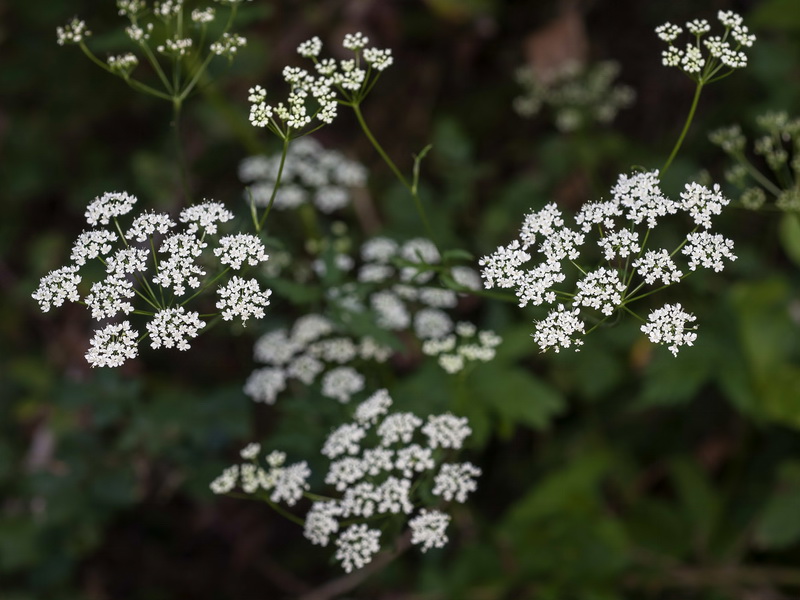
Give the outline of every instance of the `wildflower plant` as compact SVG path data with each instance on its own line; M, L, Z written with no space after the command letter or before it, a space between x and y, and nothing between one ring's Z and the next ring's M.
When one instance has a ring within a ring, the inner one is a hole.
M628 305L675 284L699 268L710 268L719 273L727 261L736 260L732 241L711 231L712 220L729 202L716 184L710 189L695 182L687 183L678 201L667 197L661 190L660 176L668 169L682 144L692 122L703 86L723 78L748 63L742 47L751 47L755 39L737 14L720 10L718 17L725 30L721 36L706 36L712 29L706 20L691 20L685 27L695 39L683 50L673 44L684 30L668 22L656 28L656 35L670 46L663 54L663 65L680 68L696 82L696 91L683 129L661 171L656 170L620 175L608 199L585 203L575 216L573 227L553 202L526 216L517 239L479 260L487 287L513 288L520 306L551 306L546 318L536 321L533 337L542 351L581 347L584 336L616 314L627 312L642 320ZM665 344L673 354L696 340L694 316L685 312L680 304L667 304L652 312L641 329L653 343ZM676 247L653 247L654 230L663 218L682 213L694 226ZM589 257L599 246L604 259L599 265ZM597 235L596 245L587 242L591 233Z
M695 92L685 125L662 171L666 171L679 150L692 122L704 86L724 78L736 71L747 66L747 55L744 49L752 47L756 38L743 23L743 18L735 12L720 10L716 16L724 29L721 35L708 35L711 31L711 26L706 19L695 19L685 24L686 30L692 39L683 49L674 43L684 32L683 28L668 22L661 25L655 29L658 38L669 45L662 53L662 64L667 67L678 68L696 83Z
M244 493L261 498L304 529L304 535L312 544L324 547L335 546L335 558L347 573L369 564L377 552L394 540L385 534L405 522L411 533L411 544L419 546L422 552L442 547L448 542L447 529L452 518L443 510L449 502L464 503L476 489L481 470L470 462L453 462L454 454L462 448L471 431L466 419L449 413L428 416L425 420L410 412L391 412L393 401L386 389L380 389L359 404L353 412L353 420L332 429L320 451L330 462L323 481L332 489L325 495L308 492L311 473L306 462L285 466L285 454L276 450L267 455L263 464L259 459L260 445L249 444L240 455L249 462L228 467L210 486L216 494L232 493L239 486ZM303 519L278 504L283 502L290 508L298 506L302 497L312 501Z
M462 293L484 294L482 287L512 289L518 306L545 306L548 312L535 322L532 337L542 351L580 348L587 333L627 312L642 321L641 332L674 354L696 341L696 318L678 302L666 302L643 317L636 313L633 304L678 283L698 269L721 271L736 258L732 241L714 230L714 221L729 203L718 186L688 182L676 199L661 190L661 180L687 136L703 87L746 65L744 50L755 40L735 13L719 12L723 35L709 36L711 25L700 19L685 24L694 41L683 49L674 44L684 30L667 22L655 31L668 45L662 63L680 68L697 83L685 127L662 168L621 173L606 198L585 203L571 219L553 202L524 216L517 238L479 260L480 272L454 263L466 253L440 251L419 196L420 165L430 146L415 155L411 176L402 173L367 126L360 106L393 60L391 50L371 47L363 33L347 34L342 43L347 59L322 58L322 41L315 36L296 48L312 67L287 66L281 71L289 93L277 102L258 84L249 90L249 122L282 140L280 155L249 158L240 165L240 179L253 184L247 194L254 232L223 235L219 230L235 215L212 200L185 207L177 216L147 211L131 216L138 199L124 192L105 193L86 208L88 227L73 246L69 264L46 275L32 296L45 312L68 301L83 303L100 323L85 357L92 366L118 366L137 356L139 344L183 350L215 319L247 323L263 318L272 294L252 274L268 260L263 231L271 210L299 207L310 199L326 214L347 206L347 188L365 185L365 169L305 137L335 120L341 106L350 108L371 144L412 198L427 235L400 241L384 235L369 238L352 254L327 240L308 240L319 253L311 268L325 288L314 307L291 323L268 331L255 342L254 359L262 365L247 380L243 391L256 401L271 405L298 385L314 385L352 418L331 425L320 451L329 465L321 477L326 495L310 491L314 480L308 461L288 463L286 454L277 450L262 456L260 444L250 444L239 453L243 462L228 467L211 484L212 492L260 499L301 527L310 543L333 549L334 557L346 572L368 565L379 550L393 543L398 526L408 528L410 542L425 552L448 543L449 503L463 503L476 488L481 468L455 458L473 431L466 418L447 412L425 418L397 409L386 388L361 401L377 368L407 344L452 375L493 359L501 337L457 316ZM101 61L87 48L87 24L77 19L57 31L59 44L76 44L95 62L139 90L172 102L177 114L215 55L233 57L245 41L230 30L240 0L227 0L228 22L212 43L206 37L217 14L214 7L190 9L181 1L119 0L119 13L130 21L126 33L140 51ZM545 102L567 111L560 124L567 131L580 118L607 121L632 100L630 89L611 86L616 71L608 66L596 72L571 73L555 87L543 91L532 88L516 109L533 114ZM774 126L762 154L782 169L787 163L779 148L796 125ZM162 91L131 76L140 60L148 61L162 84ZM668 220L684 226L684 234L675 242L658 228ZM296 277L301 259L291 255L287 265ZM744 145L736 138L729 147L740 153Z

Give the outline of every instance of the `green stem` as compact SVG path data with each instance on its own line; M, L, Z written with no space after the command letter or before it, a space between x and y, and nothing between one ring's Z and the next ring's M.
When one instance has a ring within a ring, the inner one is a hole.
M180 122L182 103L182 98L178 96L172 97L173 105L173 120L172 125L174 129L175 143L181 185L184 195L186 201L189 202L190 198L190 193L188 175L188 169L185 154L183 151L180 134Z
M417 212L422 222L428 236L435 244L435 237L434 235L418 193L418 187L417 183L419 166L419 162L429 149L427 146L420 154L415 161L416 176L413 182L409 182L396 165L388 155L372 133L367 124L362 113L358 102L354 102L350 104L362 129L370 142L401 184L407 189L412 196Z
M669 157L660 171L661 178L671 165L681 146L693 120L699 101L703 86L704 85L702 81L698 81L691 107L682 131Z
M743 154L739 153L739 154L734 155L738 162L748 171L749 175L776 197L780 196L781 190L749 162Z
M265 211L256 226L257 232L260 232L264 225L273 205L277 193L280 186L283 171L290 141L290 138L287 134L283 139L283 144L280 163L274 187Z
M411 192L411 185L374 136L365 121L358 103L353 103L351 106L363 131L375 149L400 182Z

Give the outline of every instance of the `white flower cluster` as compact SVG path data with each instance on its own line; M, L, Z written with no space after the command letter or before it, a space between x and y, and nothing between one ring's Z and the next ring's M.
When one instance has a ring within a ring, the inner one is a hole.
M693 271L701 267L722 271L725 260L735 260L732 241L709 231L712 216L719 215L728 202L716 184L711 190L696 183L688 183L677 202L662 194L657 170L631 175L620 175L609 200L585 203L575 217L575 229L570 229L554 203L526 216L519 238L479 260L487 287L514 288L521 308L527 305L549 305L553 307L545 319L536 322L533 337L543 351L581 346L586 329L586 309L600 313L595 322L604 320L630 302L646 295L642 290L647 285L669 286L686 276L675 260L681 255L686 258L688 270ZM662 218L684 212L694 224L694 228L676 249L646 248L651 232ZM579 263L582 248L591 232L598 232L597 246L602 250L606 264L593 269ZM566 288L566 264L572 264L579 273L575 293ZM671 350L688 341L688 337L676 340L660 335L659 343L672 343ZM525 267L537 252L542 260L530 269Z
M277 329L264 334L256 343L254 349L254 360L269 366L254 371L247 380L243 391L256 401L274 404L279 393L285 390L288 380L295 379L306 385L311 385L320 378L322 394L343 403L349 402L352 396L364 388L365 377L351 365L354 361L385 362L391 354L391 349L367 337L357 340L337 334L335 325L323 315L309 314L297 320L291 330Z
M539 113L545 106L554 111L556 127L561 131L568 132L583 128L594 122L610 123L621 109L629 107L635 101L635 91L630 86L613 83L620 71L619 64L614 61L603 61L588 66L578 62L569 62L550 72L542 73L531 67L522 67L516 71L516 81L523 89L523 94L516 98L513 105L518 114L525 117L531 117Z
M442 462L442 449L459 450L471 432L466 419L449 413L429 416L425 422L414 414L402 412L389 413L393 401L386 390L379 390L356 408L354 422L345 424L332 431L321 452L332 461L324 480L342 494L339 499L314 502L306 516L305 535L313 544L327 546L335 536L336 556L347 573L368 564L380 548L380 531L371 527L375 517L396 515L409 516L414 513L416 502L430 494L446 501L465 502L468 495L477 489L476 479L482 472L472 464ZM420 546L423 552L435 547L443 547L447 541L446 530L451 517L440 510L422 508L408 523L412 533L412 543ZM343 521L351 524L342 531ZM368 522L352 523L360 519Z
M244 325L249 317L262 318L271 290L261 290L257 281L234 275L227 281L219 279L221 274L248 265L257 265L268 258L260 241L254 236L240 234L222 237L213 252L206 252L208 236L216 234L218 224L232 219L234 215L219 203L208 201L182 210L178 218L184 225L184 231L176 231L177 223L166 213L144 212L134 218L125 232L119 219L132 211L137 198L124 192L109 192L95 199L87 208L85 215L87 224L96 228L82 233L74 243L70 256L71 264L51 272L43 278L33 296L45 313L67 301L82 302L78 287L81 282L80 269L96 259L105 267L105 278L93 283L82 301L90 309L92 318L100 321L134 313L151 316L145 330L152 348L175 348L186 351L205 325L198 312L187 310L184 305L212 285L217 283L218 307L224 320L239 317ZM127 320L96 330L86 357L91 366L117 366L137 355L138 333ZM217 262L220 273L208 278L207 265ZM140 299L142 304L135 308L133 299Z
M126 76L132 72L139 62L138 58L133 53L128 53L121 55L109 57L107 63L110 69Z
M367 178L367 170L359 163L349 159L338 151L325 149L320 143L309 137L295 140L290 146L285 157L280 186L276 193L272 208L279 210L294 209L311 201L322 213L328 214L346 207L352 202L352 188L364 188ZM246 201L260 207L267 207L275 186L281 159L280 155L270 156L259 155L246 158L239 164L239 179L248 186L245 196Z
M374 84L378 74L392 64L391 50L372 48L365 49L368 39L360 33L346 35L343 44L344 48L354 52L354 58L337 61L331 58L319 59L322 48L321 39L315 37L300 44L297 50L298 54L313 61L316 73L297 67L285 66L282 75L290 90L286 103L267 104L267 92L260 85L250 89L248 98L251 104L249 121L256 127L266 127L282 139L297 137L315 120L321 122L316 127L331 123L337 114L338 102L352 103L360 101L369 91Z
M284 452L274 451L265 457L266 469L259 464L258 457L261 450L260 444L250 443L240 453L241 457L249 462L228 467L209 485L214 494L225 494L234 490L238 484L246 494L255 494L261 491L267 492L270 501L274 503L284 502L290 506L294 506L309 488L307 481L311 474L310 469L305 461L289 465L285 465L286 457Z
M81 20L76 17L70 20L66 25L57 27L57 41L58 45L73 44L78 44L88 37L92 34L87 28L85 21Z
M490 362L495 356L497 347L503 339L493 331L487 330L478 331L474 324L467 322L460 322L455 325L455 332L443 337L428 339L423 342L422 350L426 355L437 356L438 363L449 375L462 371L469 362Z
M724 67L730 70L747 67L747 56L742 49L751 47L756 39L743 24L743 20L741 16L731 11L718 11L718 19L725 29L722 35L706 36L711 30L710 24L704 19L695 19L685 24L686 29L693 38L683 49L673 44L683 32L683 28L668 22L656 28L655 32L661 40L669 44L668 48L662 52L662 62L664 66L677 67L697 81L705 83L718 75Z
M246 45L246 38L238 34L233 34L226 32L222 34L219 40L211 44L210 49L213 54L220 56L225 56L232 59L237 54L238 50Z

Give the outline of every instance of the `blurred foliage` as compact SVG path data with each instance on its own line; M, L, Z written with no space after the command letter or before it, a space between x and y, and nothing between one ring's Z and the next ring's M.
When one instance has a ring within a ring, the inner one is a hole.
M152 208L174 209L181 200L167 105L132 92L87 62L76 49L56 47L54 28L78 13L98 32L118 26L112 4L43 1L0 5L0 188L5 212L0 227L0 599L293 598L340 574L325 550L310 546L295 526L258 504L212 497L206 486L244 443L254 439L309 460L341 408L321 399L318 389L297 388L276 407L253 406L240 389L251 368L252 329L232 337L207 335L188 352L158 360L148 355L120 371L90 370L83 361L90 323L79 310L39 314L29 296L41 275L59 265L79 231L85 202L106 190L127 189ZM649 346L632 323L594 333L580 353L538 355L529 335L537 311L485 299L466 303L458 310L505 337L496 360L455 378L413 357L390 367L397 380L391 392L404 410L449 410L469 416L474 432L468 457L485 472L472 503L455 511L447 549L403 555L349 594L349 598L611 600L800 598L800 228L780 215L731 210L720 229L737 243L738 261L724 274L690 278L683 293L702 326L697 344L676 357ZM189 99L182 141L192 167L192 189L197 195L240 204L237 162L263 145L246 123L247 87L275 81L299 42L315 34L328 41L359 28L395 51L396 61L363 107L368 121L402 169L411 170L411 155L430 142L435 146L423 165L422 194L441 244L480 256L512 238L524 212L553 200L568 209L604 195L619 174L634 165L659 166L680 129L693 92L689 82L661 67L654 25L711 15L719 8L741 10L758 37L751 66L709 89L683 151L664 184L671 193L703 167L720 181L724 158L706 139L707 131L726 123L749 121L765 109L794 111L800 92L800 8L794 0L726 0L661 3L601 0L578 2L593 59L619 60L622 81L637 89L637 103L610 126L561 135L547 120L523 121L512 112L513 70L522 62L526 38L556 17L561 3L487 0L404 2L338 0L330 3L254 2L240 19L250 43L233 65L221 64L199 94ZM371 186L385 232L408 238L420 234L419 219L347 116L319 137L371 167ZM278 285L268 329L316 306L323 290ZM298 250L302 226L286 226Z

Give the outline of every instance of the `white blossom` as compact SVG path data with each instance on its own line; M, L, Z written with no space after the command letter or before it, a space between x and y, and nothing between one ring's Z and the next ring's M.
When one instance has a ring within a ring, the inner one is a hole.
M244 392L255 401L270 404L274 404L279 393L285 389L286 385L286 374L282 369L268 367L253 371L248 378L244 387Z
M451 413L440 414L442 415L429 416L427 422L420 431L428 437L429 446L434 449L440 447L445 448L460 449L465 438L469 436L472 432L466 417L457 417Z
M179 216L179 220L184 223L188 223L187 233L194 233L201 229L207 234L217 234L217 224L232 220L234 217L233 213L226 209L222 203L211 201L204 201L203 203L185 208L181 212Z
M357 422L362 425L374 425L380 417L386 414L392 404L392 400L386 389L381 389L374 393L366 400L359 404L355 411L354 416Z
M557 353L563 348L583 345L583 340L576 336L576 334L585 335L585 325L579 317L580 312L579 308L565 308L563 304L559 304L556 310L552 310L544 320L535 322L535 330L532 336L543 352L552 347Z
M94 226L98 224L104 225L108 225L111 219L126 214L132 210L133 206L137 201L137 198L125 192L106 192L101 196L96 198L87 208L85 215L88 224Z
M481 470L470 462L456 464L450 463L446 463L442 465L439 472L434 479L434 487L432 492L434 495L441 496L444 500L449 501L455 500L461 503L465 502L468 494L475 491L478 488L474 478L481 475Z
M187 340L195 338L206 324L199 319L199 314L194 311L187 312L182 305L175 308L169 308L158 311L147 325L146 328L151 339L151 347L156 349L162 346L169 348L175 347L179 350L184 351L189 349L190 345Z
M733 261L737 258L733 253L733 242L719 234L712 234L705 232L691 233L687 236L688 242L681 252L689 257L689 270L696 270L698 266L706 268L712 268L717 272L722 271L724 267L723 258Z
M360 449L359 442L365 437L366 433L365 429L359 425L355 424L344 424L339 427L329 434L321 452L325 456L332 459L346 453L352 455L357 454Z
M668 345L668 349L676 356L681 346L686 345L691 346L696 339L695 327L687 328L687 323L691 323L697 320L695 316L682 310L681 304L666 304L662 307L650 313L647 323L640 328L646 334L652 343Z
M116 275L111 275L104 280L93 283L89 295L85 298L86 305L90 308L92 318L98 320L115 317L118 313L130 314L134 309L133 305L128 301L135 296L132 283Z
M113 248L112 244L119 239L117 234L111 231L101 230L83 231L73 245L70 257L70 260L78 266L83 266L89 260L107 255Z
M342 403L346 403L350 401L352 395L362 390L364 386L364 376L351 367L347 366L332 369L325 374L322 379L322 394L327 397L336 399Z
M239 270L244 262L252 266L256 266L269 258L265 251L264 245L258 237L253 234L238 234L226 236L219 239L219 247L214 250L215 256L219 257L221 263L230 267Z
M272 292L268 289L262 291L255 279L247 280L234 275L227 284L219 288L217 292L220 298L216 305L221 311L222 318L227 321L239 317L245 327L247 320L251 317L259 319L264 317L264 308L269 305L269 298Z
M356 524L349 527L340 535L336 542L338 548L334 558L340 561L345 571L349 573L354 569L360 569L371 561L373 557L380 549L380 530L370 529L364 524Z
M47 312L53 307L60 307L66 300L77 302L81 299L76 288L81 280L77 266L70 265L51 271L45 276L41 278L40 283L36 291L32 293L32 298L38 302L42 311Z
M422 420L412 413L404 412L389 414L382 422L378 428L377 432L381 439L381 445L386 446L399 442L410 443L414 433L419 426L422 425Z
M449 540L445 532L450 522L451 517L445 513L437 510L433 510L421 509L419 514L413 519L409 521L409 526L412 532L411 544L422 545L421 549L423 553L432 548L443 548Z
M138 353L137 344L138 331L131 329L129 321L124 321L118 324L111 324L102 329L95 331L90 343L90 347L85 356L91 367L103 366L116 367L122 365L125 361L136 357Z

